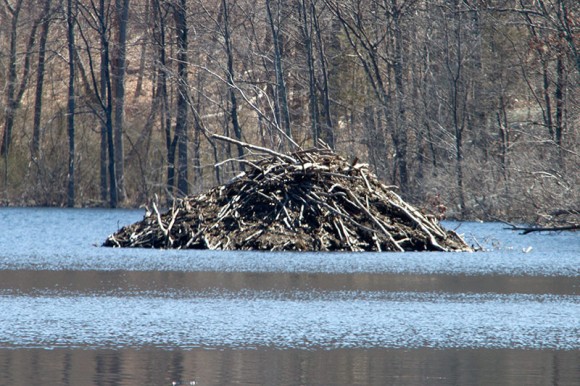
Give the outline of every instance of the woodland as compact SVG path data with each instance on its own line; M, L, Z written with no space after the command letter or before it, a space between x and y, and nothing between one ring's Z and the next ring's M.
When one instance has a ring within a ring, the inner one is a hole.
M0 205L91 207L137 207L157 200L169 208L175 200L225 184L246 170L253 154L247 143L287 155L323 143L347 161L365 163L374 176L407 201L431 211L439 218L518 221L550 223L564 217L578 224L580 205L580 1L572 0L0 0ZM233 141L216 141L216 135Z

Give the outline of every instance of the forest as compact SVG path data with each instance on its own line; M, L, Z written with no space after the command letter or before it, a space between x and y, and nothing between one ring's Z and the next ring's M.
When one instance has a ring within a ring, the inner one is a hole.
M574 0L1 0L0 15L0 206L137 207L157 198L165 205L180 197L198 193L225 182L244 171L252 152L235 142L216 140L216 134L283 153L311 147L321 141L345 157L367 163L376 176L406 200L447 218L541 222L580 211L580 1Z

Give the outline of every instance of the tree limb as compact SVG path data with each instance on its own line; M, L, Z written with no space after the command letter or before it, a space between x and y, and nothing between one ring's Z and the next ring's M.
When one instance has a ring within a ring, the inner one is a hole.
M277 152L273 150L255 145L250 144L230 138L230 137L223 136L216 134L212 134L211 137L212 138L235 144L243 147L263 153L269 154L273 156L277 157L293 164L298 164L298 161L294 158L288 155L281 153Z

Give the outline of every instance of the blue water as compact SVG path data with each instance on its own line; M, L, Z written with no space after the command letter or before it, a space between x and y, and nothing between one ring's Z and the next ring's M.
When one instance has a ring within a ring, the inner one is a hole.
M0 270L34 269L41 270L116 270L139 271L155 270L164 271L278 272L433 274L559 276L580 277L580 234L571 232L530 234L524 236L504 229L504 225L496 223L444 223L449 228L454 229L463 234L469 243L483 246L487 252L469 253L318 253L267 252L187 251L131 249L113 249L99 247L107 236L121 227L142 219L143 212L139 210L62 209L42 208L2 208L0 212L0 245L3 251L0 255Z
M478 295L463 294L459 295L414 293L263 293L246 292L233 294L212 293L192 294L146 294L135 296L90 296L74 294L60 294L36 296L0 296L2 311L0 318L0 347L67 348L87 347L112 348L151 346L167 348L226 347L253 349L264 347L312 349L364 348L526 348L572 350L580 349L580 302L576 296Z
M64 378L73 380L72 384L171 384L175 382L281 384L433 384L521 384L580 384L580 335L580 233L517 234L496 223L444 223L463 234L468 242L485 247L485 251L473 253L286 253L112 249L99 246L111 232L142 218L142 210L0 208L0 384L57 384ZM164 369L151 370L151 363L164 363ZM397 370L384 365L402 360ZM35 367L39 375L33 377L27 369ZM305 361L319 365L304 368ZM102 363L112 363L103 373Z

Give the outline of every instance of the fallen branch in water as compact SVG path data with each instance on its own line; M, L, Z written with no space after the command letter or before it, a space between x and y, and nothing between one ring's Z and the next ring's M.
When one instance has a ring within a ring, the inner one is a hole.
M509 223L510 228L503 228L516 231L522 231L521 235L525 235L534 232L550 232L569 231L576 230L580 229L580 225L561 226L547 227L541 227L533 226L529 227L517 226Z

